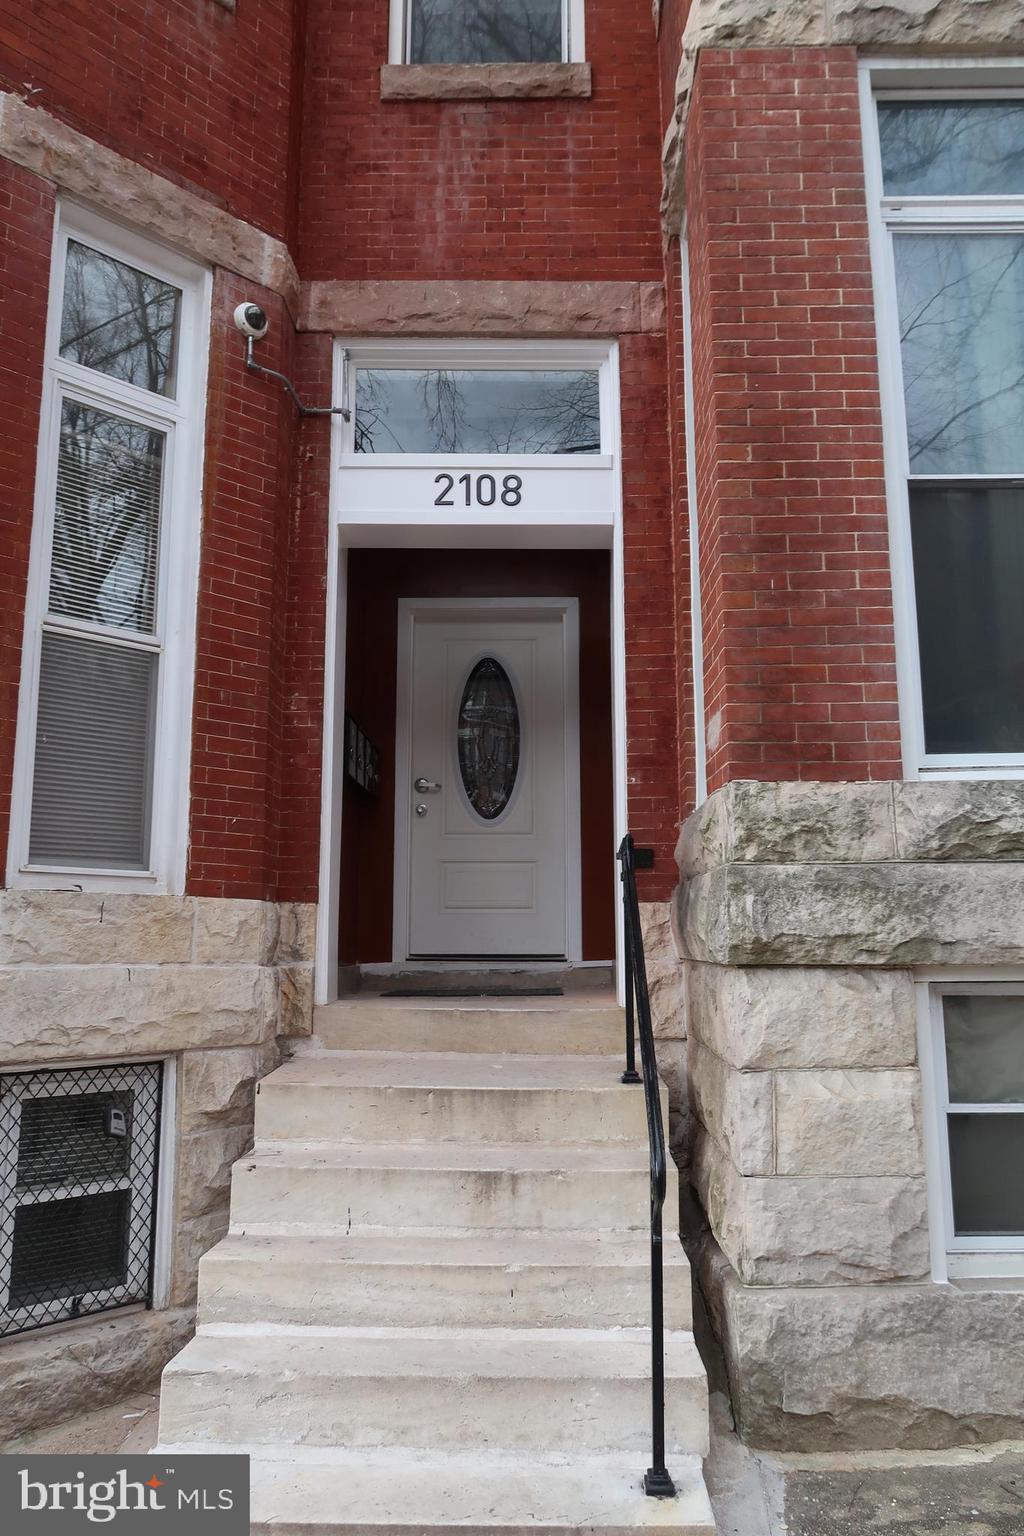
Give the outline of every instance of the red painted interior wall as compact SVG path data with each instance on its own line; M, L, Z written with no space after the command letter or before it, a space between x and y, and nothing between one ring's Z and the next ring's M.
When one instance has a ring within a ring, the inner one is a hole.
M900 775L893 625L882 457L882 436L855 52L808 49L702 52L688 127L687 182L694 332L694 369L709 788L734 779L885 779Z
M577 596L580 601L581 834L583 958L608 961L614 954L614 886L610 559L603 551L441 551L355 550L349 553L346 689L346 707L382 752L382 781L379 797L373 798L346 781L344 796L340 950L342 962L391 961L392 947L398 598L407 597Z

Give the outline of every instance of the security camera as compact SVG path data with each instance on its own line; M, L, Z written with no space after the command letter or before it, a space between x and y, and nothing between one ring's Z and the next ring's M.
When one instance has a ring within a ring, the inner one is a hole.
M262 339L266 335L269 328L269 320L265 312L256 304L252 302L242 302L235 308L233 317L236 327L246 336L256 340Z

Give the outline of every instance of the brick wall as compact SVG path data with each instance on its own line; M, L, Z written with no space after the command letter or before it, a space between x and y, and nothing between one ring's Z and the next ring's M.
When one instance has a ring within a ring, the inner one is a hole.
M6 861L25 600L33 510L46 315L55 200L49 183L0 160L0 420L4 425L0 444L0 880Z
M730 779L846 779L899 777L900 767L880 413L855 56L851 50L707 51L701 57L688 131L687 188L695 335L694 351L709 783L711 789Z
M593 99L486 102L381 102L378 69L387 56L388 6L376 0L311 0L304 144L304 180L300 268L306 278L388 279L657 278L661 276L658 207L660 133L657 112L657 67L649 0L587 0L587 53L593 64Z
M180 183L208 193L213 201L270 233L284 236L296 189L288 190L288 173L297 149L300 55L306 0L242 0L233 13L209 0L31 0L0 0L0 87L15 92L108 147Z

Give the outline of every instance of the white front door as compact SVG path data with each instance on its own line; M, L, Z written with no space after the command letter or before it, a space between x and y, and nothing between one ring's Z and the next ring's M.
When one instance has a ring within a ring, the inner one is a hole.
M578 820L578 764L567 761L577 739L573 604L555 606L453 614L451 609L412 612L406 705L409 723L408 750L398 753L405 780L398 785L398 814L408 821L408 956L413 957L565 957L568 952L569 801Z

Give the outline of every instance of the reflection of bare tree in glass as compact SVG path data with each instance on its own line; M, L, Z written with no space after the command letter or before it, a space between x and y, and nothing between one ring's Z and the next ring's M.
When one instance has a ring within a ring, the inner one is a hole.
M146 632L153 629L159 546L159 515L164 433L91 408L66 399L62 416L49 603L50 611L86 621Z
M60 341L61 356L96 371L113 376L154 393L166 393L172 383L180 290L110 257L72 241L68 245Z
M1024 239L1014 235L910 235L897 238L896 253L904 380L911 469L921 473L1020 472L1024 431Z
M895 193L940 194L996 192L1007 194L1024 192L1024 101L982 102L918 103L880 103L879 126L886 190Z
M562 59L562 0L411 0L410 63L553 62Z
M598 376L593 370L522 373L427 370L420 373L359 371L357 382L356 449L363 452L414 451L437 453L475 452L537 454L598 452L600 448L600 414Z

